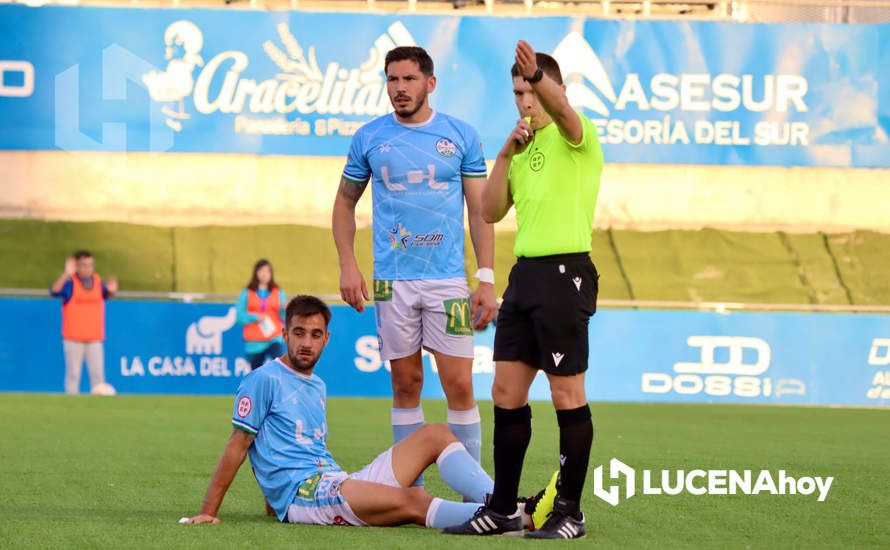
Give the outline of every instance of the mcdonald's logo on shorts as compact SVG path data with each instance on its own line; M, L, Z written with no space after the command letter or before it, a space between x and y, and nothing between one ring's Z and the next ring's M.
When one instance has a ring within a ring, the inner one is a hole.
M471 312L468 298L457 298L443 301L444 308L446 315L446 333L451 335L462 336L472 336L473 332L471 320Z
M393 281L389 280L373 280L374 296L374 301L392 301L392 293Z

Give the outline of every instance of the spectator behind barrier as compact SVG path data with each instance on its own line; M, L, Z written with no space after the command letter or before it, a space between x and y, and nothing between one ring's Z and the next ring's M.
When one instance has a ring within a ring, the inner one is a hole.
M104 372L105 306L105 301L118 291L118 283L115 277L109 277L106 285L94 270L94 258L88 250L77 250L65 263L64 271L52 285L50 291L52 296L62 298L62 329L63 347L66 369L64 385L66 394L75 395L79 392L81 371L84 360L86 360L90 381L91 393L112 394L114 389L105 383Z
M236 302L237 320L243 327L243 336L245 343L245 355L253 370L284 354L284 341L282 335L283 320L285 316L286 297L275 281L271 263L265 259L261 259L254 264L252 276L247 286L239 295Z

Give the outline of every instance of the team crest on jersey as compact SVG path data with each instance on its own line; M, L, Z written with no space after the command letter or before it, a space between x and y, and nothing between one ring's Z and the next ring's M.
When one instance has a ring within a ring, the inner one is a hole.
M455 155L457 151L455 144L446 138L442 138L436 142L436 149L438 153L444 157L449 158Z
M237 411L238 417L244 418L251 412L252 408L252 404L251 399L247 396L243 396L239 401Z

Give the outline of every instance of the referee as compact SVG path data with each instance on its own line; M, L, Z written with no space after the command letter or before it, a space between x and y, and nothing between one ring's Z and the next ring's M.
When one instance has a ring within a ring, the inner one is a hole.
M494 347L496 367L493 389L495 492L473 520L445 532L476 535L519 534L522 530L517 494L524 457L531 437L531 412L527 394L538 370L543 370L548 379L560 433L560 471L557 496L552 513L540 529L525 534L530 538L579 538L585 535L585 519L579 508L593 437L593 426L585 392L585 373L588 367L588 323L597 306L598 274L590 259L592 223L603 159L595 125L570 107L558 64L551 56L536 52L526 41L518 41L512 73L514 98L521 117L498 154L483 196L483 217L490 223L500 221L514 204L518 228L514 251L518 259L511 272L499 314Z

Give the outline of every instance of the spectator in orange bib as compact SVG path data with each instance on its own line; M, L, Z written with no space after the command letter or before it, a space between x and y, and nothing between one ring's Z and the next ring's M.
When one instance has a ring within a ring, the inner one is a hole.
M66 260L64 271L52 285L50 291L52 296L62 298L62 328L63 346L66 368L64 385L66 393L73 395L79 393L82 364L86 361L92 390L105 383L104 377L105 301L118 291L117 279L110 276L106 284L94 269L94 259L91 253L85 250L79 250Z
M283 354L284 342L281 335L286 301L285 295L275 282L271 263L265 259L260 259L254 266L250 282L238 297L236 304L238 322L243 326L243 338L245 342L245 355L253 370Z

